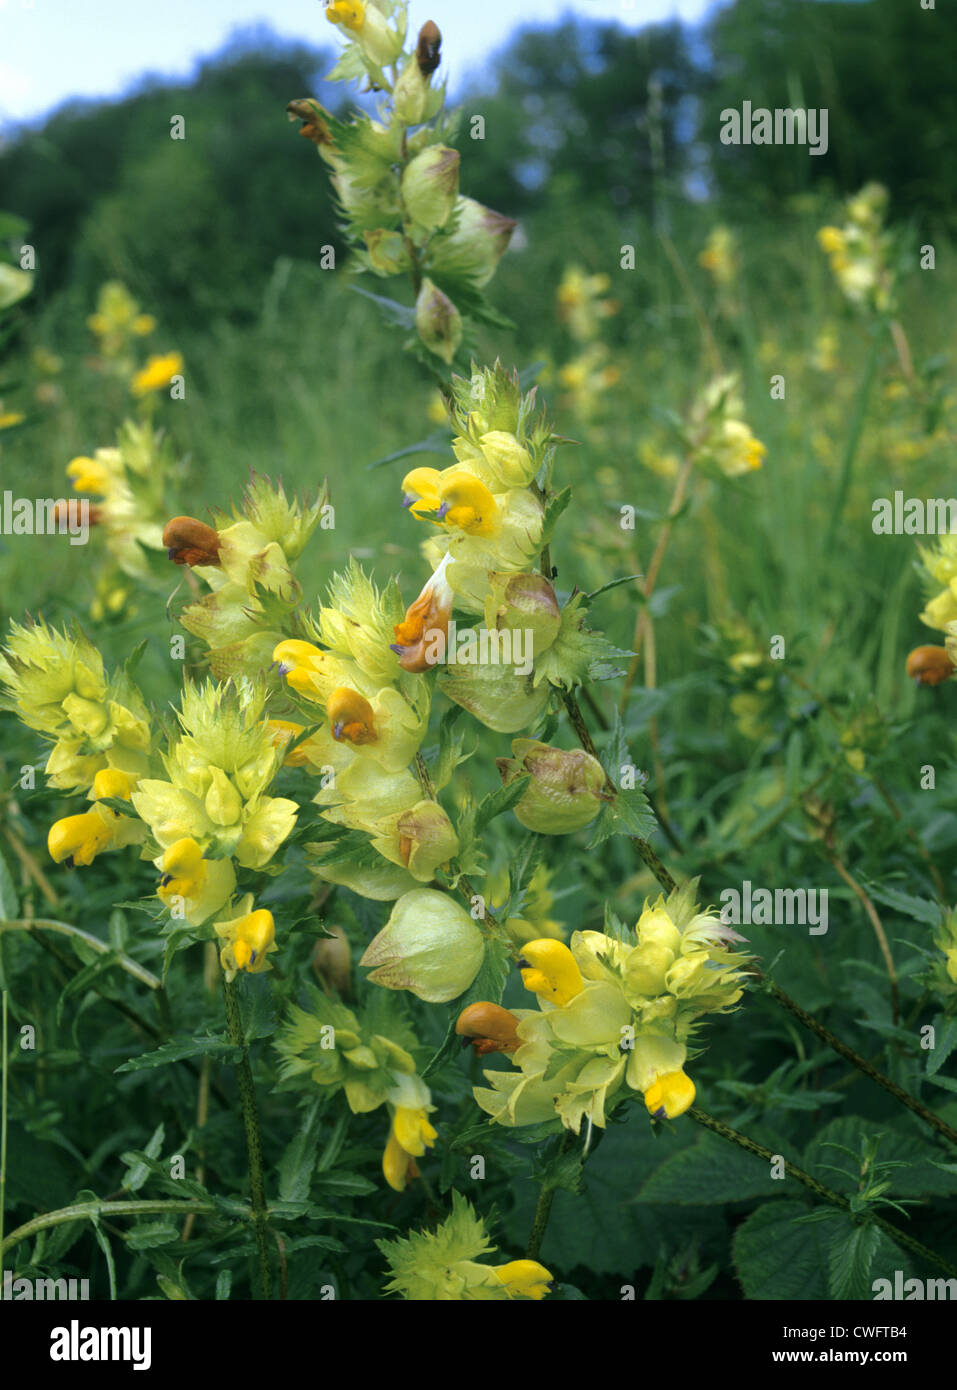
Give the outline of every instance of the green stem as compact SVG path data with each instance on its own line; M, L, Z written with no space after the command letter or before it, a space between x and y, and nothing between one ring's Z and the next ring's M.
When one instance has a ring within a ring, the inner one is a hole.
M0 932L16 930L32 931L37 929L53 931L82 941L99 954L113 954L118 965L129 974L155 991L162 988L161 980L130 957L121 952L114 951L112 947L96 936L72 925L49 919L27 919L22 920L0 920Z
M556 1189L555 1186L544 1186L540 1189L527 1249L526 1258L530 1260L538 1260L547 1226ZM559 1156L567 1152L574 1142L575 1137L571 1131L565 1130L558 1151Z
M224 975L224 995L226 1019L230 1040L241 1052L237 1073L246 1139L250 1179L250 1194L259 1264L261 1297L267 1301L272 1299L272 1276L269 1255L268 1212L266 1203L261 1136L254 1084L247 1046L244 1036L235 981L227 982Z
M96 1200L77 1204L40 1215L12 1231L0 1246L0 1257L25 1239L45 1229L77 1220L100 1217L179 1214L194 1212L209 1215L218 1214L215 1204L186 1199L176 1200L135 1200L111 1202L104 1200Z
M781 1157L697 1107L691 1107L687 1113L694 1120L721 1137L770 1163ZM917 1240L903 1232L895 1225L871 1211L864 1218L885 1232L895 1243L945 1271L950 1276L957 1276L957 1268ZM825 1185L784 1159L786 1173L822 1200L852 1215L849 1199Z
M671 893L678 885L649 842L639 836L629 836L628 838L656 879L666 892ZM599 760L596 747L586 724L576 697L572 691L562 690L562 697L567 713L582 747L592 756ZM606 773L606 788L613 796L617 796L617 789Z
M878 362L879 352L879 338L874 334L864 374L861 380L850 430L844 452L838 486L831 512L831 517L823 548L825 555L830 553L836 532L841 519L851 481L853 466L862 434L865 414Z

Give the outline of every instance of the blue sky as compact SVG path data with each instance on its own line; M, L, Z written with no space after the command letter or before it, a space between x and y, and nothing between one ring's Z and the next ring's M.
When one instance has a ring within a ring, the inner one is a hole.
M180 76L189 75L197 58L216 51L234 28L265 22L280 35L320 44L336 43L333 27L323 17L321 0L0 0L0 125L39 117L71 96L118 96L145 71ZM616 20L629 27L675 16L694 21L708 8L708 0L410 0L411 27L433 17L444 32L443 52L453 87L490 52L499 47L518 22L552 22L565 13Z

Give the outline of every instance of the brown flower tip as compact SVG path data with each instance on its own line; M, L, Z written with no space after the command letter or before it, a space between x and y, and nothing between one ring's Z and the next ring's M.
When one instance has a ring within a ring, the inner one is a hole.
M456 1023L456 1033L463 1037L463 1046L471 1045L476 1055L482 1056L492 1052L514 1052L523 1044L516 1031L519 1023L518 1017L502 1007L487 1001L481 1001L468 1006L460 1014Z
M923 645L911 651L906 660L906 674L920 685L935 686L953 677L956 669L946 648L934 645Z
M326 113L317 101L311 99L297 99L288 103L286 109L290 122L299 118L303 123L298 133L319 146L334 147L334 142L328 125L325 119Z
M162 538L170 560L179 565L200 566L218 566L221 542L217 530L189 516L179 516L171 519L165 527Z
M441 33L435 23L430 20L423 25L419 33L416 50L416 59L420 70L424 76L428 77L436 70L440 62Z

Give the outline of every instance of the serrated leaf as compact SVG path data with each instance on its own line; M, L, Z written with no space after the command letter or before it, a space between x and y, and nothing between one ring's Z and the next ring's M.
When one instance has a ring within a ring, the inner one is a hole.
M475 837L479 836L492 820L512 808L522 797L527 789L525 784L529 779L529 774L524 772L514 777L508 784L496 788L485 796L475 809L472 830Z
M129 1166L122 1180L121 1185L123 1189L132 1192L136 1192L142 1187L150 1173L150 1167L136 1156L129 1155ZM151 1136L143 1152L149 1159L156 1160L160 1154L165 1136L165 1125L161 1121Z
M287 1147L279 1163L279 1196L282 1201L304 1201L308 1196L313 1175L316 1170L321 1126L321 1100L317 1097L306 1110L300 1130Z
M638 1191L637 1200L646 1203L705 1206L775 1196L787 1185L772 1178L769 1165L765 1160L728 1143L716 1136L706 1134L689 1147L669 1158L650 1175Z
M197 1038L174 1040L149 1053L131 1059L113 1070L119 1073L149 1069L177 1062L191 1057L207 1055L220 1062L237 1062L242 1054L240 1048L231 1044L222 1036L209 1036Z
M880 1243L881 1231L871 1223L854 1225L846 1217L831 1240L829 1255L829 1287L831 1299L839 1300L868 1298L872 1295L870 1273Z
M386 322L404 329L411 329L415 327L415 309L385 296L379 295L367 290L363 286L351 283L350 288L356 293L371 301L376 305Z
M745 1298L778 1301L827 1299L828 1293L824 1272L827 1263L824 1237L819 1226L801 1221L808 1211L802 1202L779 1200L761 1206L738 1227L732 1243L733 1258Z
M935 1075L957 1046L957 1017L940 1014L934 1018L934 1047L928 1050L926 1060L926 1071L929 1076Z

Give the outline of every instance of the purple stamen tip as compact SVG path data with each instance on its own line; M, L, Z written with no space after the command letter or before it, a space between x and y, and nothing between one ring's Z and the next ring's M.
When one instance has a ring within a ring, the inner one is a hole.
M343 726L341 722L333 723L332 730L333 736L337 741L341 741Z
M450 509L451 504L446 501L441 504L436 513L436 515L440 520L445 518L446 515Z

